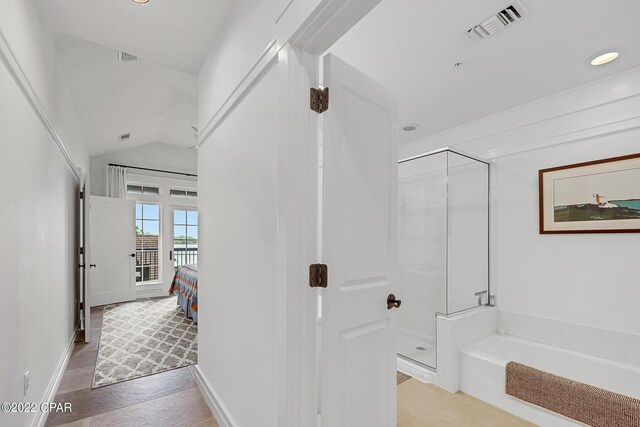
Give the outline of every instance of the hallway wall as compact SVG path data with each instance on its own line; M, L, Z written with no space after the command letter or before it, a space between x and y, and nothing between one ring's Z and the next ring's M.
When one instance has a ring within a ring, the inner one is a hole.
M0 217L2 228L0 251L0 270L3 274L1 289L6 300L0 318L3 327L0 333L0 402L43 402L51 397L56 383L55 374L62 368L74 336L77 269L77 210L79 183L58 146L30 103L35 100L42 107L73 162L87 172L89 161L63 76L55 59L55 51L49 33L41 25L32 0L8 0L3 2L0 18L0 128L0 156L3 160ZM44 413L0 414L0 424L16 426L38 425L44 421ZM8 69L21 71L34 97L28 99ZM23 393L23 374L28 370L31 374L28 392Z

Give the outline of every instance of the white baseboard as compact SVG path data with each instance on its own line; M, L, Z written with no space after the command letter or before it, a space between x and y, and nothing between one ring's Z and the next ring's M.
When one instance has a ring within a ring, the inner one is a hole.
M410 362L402 358L398 357L397 360L397 367L398 371L402 372L423 382L428 383L439 384L437 373L419 365Z
M71 340L67 348L61 357L50 381L48 385L41 404L54 402L56 394L69 361L74 348L77 334L77 330L72 336ZM44 427L49 413L48 412L38 411L31 427Z
M197 385L203 394L206 402L214 415L220 427L233 427L237 425L233 420L228 411L220 400L212 387L203 375L198 365L196 365L190 368L193 374Z
M136 289L136 299L145 298L154 298L158 297L169 296L168 287L166 287L162 284L157 285L139 285Z

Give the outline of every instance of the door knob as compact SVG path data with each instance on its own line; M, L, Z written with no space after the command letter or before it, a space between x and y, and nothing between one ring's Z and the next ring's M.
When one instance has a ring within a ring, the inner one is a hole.
M134 257L135 259L136 255L135 253L131 253L130 255L133 259Z
M387 309L391 310L393 308L399 308L401 305L401 300L396 299L395 295L393 294L389 294L387 300Z

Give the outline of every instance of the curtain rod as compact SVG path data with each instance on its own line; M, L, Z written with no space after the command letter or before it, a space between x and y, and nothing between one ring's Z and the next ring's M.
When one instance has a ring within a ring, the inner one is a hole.
M149 171L165 173L172 174L187 176L192 177L196 177L197 179L198 175L197 174L193 174L181 172L177 172L157 169L138 167L124 165L109 163L109 166L123 167L125 168L132 169Z

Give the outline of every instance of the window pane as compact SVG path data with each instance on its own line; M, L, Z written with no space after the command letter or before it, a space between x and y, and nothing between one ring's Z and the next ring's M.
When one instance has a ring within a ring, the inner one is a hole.
M186 242L186 227L184 226L174 226L174 246L185 246Z
M187 211L183 210L174 210L174 224L186 224L186 221Z
M197 198L197 192L193 191L187 191L187 197L192 198Z
M140 203L136 203L136 219L141 219L142 217L142 204Z
M159 222L155 220L143 220L143 232L145 236L153 235L154 236L158 236L159 234Z
M187 211L186 216L187 214L187 221L186 223L190 225L198 225L198 212L196 211Z
M147 220L148 219L153 219L158 220L159 218L159 205L147 204L143 204L143 219Z
M150 267L143 267L143 281L149 281L150 279Z
M143 194L148 194L159 195L159 188L157 187L149 187L145 186L144 188L143 186Z
M170 196L175 197L186 197L186 191L184 190L179 190L171 189L170 192Z
M142 267L137 267L136 270L136 282L141 282L142 280Z
M141 194L142 192L142 186L132 185L127 185L127 191L128 193Z
M189 239L196 240L197 242L198 236L198 227L196 226L187 226L187 236Z
M141 246L140 248L136 247L136 266L141 266L142 264L142 251L138 249L141 249Z

